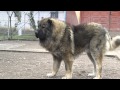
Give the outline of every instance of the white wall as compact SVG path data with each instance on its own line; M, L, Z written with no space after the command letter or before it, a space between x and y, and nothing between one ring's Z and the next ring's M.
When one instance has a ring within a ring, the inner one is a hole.
M63 20L61 21L65 21L65 16L66 18L65 13L65 11L59 11L58 19Z

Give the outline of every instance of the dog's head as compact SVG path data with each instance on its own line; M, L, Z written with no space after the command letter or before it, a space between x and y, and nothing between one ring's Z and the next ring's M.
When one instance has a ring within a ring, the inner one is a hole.
M40 41L44 41L52 35L53 25L53 23L51 19L49 18L44 18L46 19L42 19L41 21L38 21L38 28L35 32L36 37L40 39Z
M65 30L66 26L65 22L62 21L54 18L45 18L40 21L38 21L38 30L36 30L35 34L37 38L39 38L42 43L43 40L43 42L49 39L50 41L50 39L53 40L54 38L54 40L62 37Z

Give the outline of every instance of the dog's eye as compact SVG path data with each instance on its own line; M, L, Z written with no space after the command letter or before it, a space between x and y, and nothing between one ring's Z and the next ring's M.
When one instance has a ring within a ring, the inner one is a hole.
M47 26L44 24L43 23L42 28L45 28Z
M38 24L38 28L42 27L41 26L41 24Z

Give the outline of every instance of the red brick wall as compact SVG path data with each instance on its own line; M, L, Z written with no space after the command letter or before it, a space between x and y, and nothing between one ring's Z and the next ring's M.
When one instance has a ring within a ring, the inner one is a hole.
M110 29L113 31L120 31L120 11L111 11L110 20Z
M106 27L107 28L111 30L109 31L120 31L120 11L111 11L111 15L110 16L110 11L81 11L81 23L94 22L99 23Z
M85 23L94 22L99 23L106 27L107 28L109 28L109 11L81 11L81 23Z
M110 11L81 11L80 14L80 21L79 19L80 23L93 22L95 22L100 23L107 28L111 30L109 31L120 31L120 11L111 11L111 15L110 16ZM76 25L79 24L78 19L76 15L75 11L66 11L66 22L72 25Z
M66 22L73 25L77 25L79 23L77 19L77 17L75 13L75 11L66 11Z

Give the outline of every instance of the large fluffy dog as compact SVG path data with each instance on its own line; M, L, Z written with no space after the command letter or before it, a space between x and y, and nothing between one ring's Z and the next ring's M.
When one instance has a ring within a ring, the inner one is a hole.
M96 76L93 78L99 79L103 77L101 77L102 67L102 60L104 55L107 50L112 50L116 48L120 45L120 36L115 37L111 38L107 30L100 24L94 23L90 23L82 24L74 26L70 26L64 22L61 21L56 19L50 18L46 18L38 22L38 29L35 34L36 34L36 37L39 38L41 45L48 50L52 54L53 58L53 68L52 73L47 74L47 76L51 77L56 75L60 66L62 60L64 61L65 65L66 73L64 77L61 78L65 79L69 79L72 78L72 67L74 60L75 57L79 55L83 52L85 51L92 62L94 66L94 72L88 75L92 75Z

